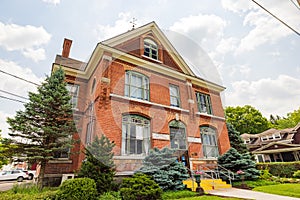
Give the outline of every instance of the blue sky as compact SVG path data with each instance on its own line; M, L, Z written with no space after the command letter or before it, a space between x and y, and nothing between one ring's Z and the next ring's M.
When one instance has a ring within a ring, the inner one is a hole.
M204 0L200 1L194 0L179 1L169 0L138 1L128 0L116 0L112 1L104 0L28 0L24 1L12 0L5 0L0 2L0 69L37 83L42 81L49 74L56 55L61 54L63 39L68 38L73 40L70 57L80 60L87 61L97 43L103 40L131 29L130 21L133 17L137 19L136 23L138 27L154 20L164 32L174 32L184 36L199 48L204 50L210 58L214 66L210 69L212 73L204 73L204 78L216 81L211 74L218 73L223 85L228 89L222 94L224 106L233 106L249 104L257 108L267 117L271 114L283 116L292 111L299 108L300 90L300 64L299 60L300 44L300 36L296 34L269 15L250 0L224 0L216 1ZM256 0L262 5L300 33L300 8L295 6L290 0ZM27 96L28 91L35 91L35 86L0 73L0 89L20 95ZM15 112L23 107L21 103L15 102L0 98L0 128L6 136L8 126L5 119L9 116L14 116ZM207 66L195 65L196 70L202 72ZM0 91L0 95L20 99L4 93ZM190 50L185 51L188 57Z

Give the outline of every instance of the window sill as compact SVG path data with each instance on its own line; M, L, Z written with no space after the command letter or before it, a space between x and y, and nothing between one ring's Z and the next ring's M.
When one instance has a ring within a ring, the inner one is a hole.
M162 64L162 61L155 59L152 58L144 55L142 55L142 57L150 60L158 63Z
M71 164L72 162L72 160L70 160L67 158L57 158L59 159L49 160L49 163L67 163Z
M123 155L121 156L115 156L112 158L119 160L129 160L127 159L133 160L131 159L141 160L145 159L146 155Z
M205 113L198 112L195 114L202 116L214 118L214 119L225 120L225 118L223 117L221 117L209 114Z
M133 98L123 96L115 94L110 93L112 94L109 95L112 97L126 100L131 101L142 103L150 105L152 105L156 106L170 109L175 110L182 111L180 112L185 112L189 113L189 110L186 110L181 108L170 106L160 104L147 101Z

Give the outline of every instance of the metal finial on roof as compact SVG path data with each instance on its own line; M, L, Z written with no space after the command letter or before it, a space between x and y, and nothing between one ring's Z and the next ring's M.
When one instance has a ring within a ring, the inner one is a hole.
M138 20L137 19L133 17L132 21L129 22L132 24L132 30L136 28L135 27L136 23L134 23Z

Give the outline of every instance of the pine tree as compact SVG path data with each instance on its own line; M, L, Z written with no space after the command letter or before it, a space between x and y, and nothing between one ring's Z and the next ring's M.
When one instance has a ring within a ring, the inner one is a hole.
M189 177L188 172L186 168L182 163L177 161L173 150L166 148L160 150L156 148L150 151L149 155L145 157L142 168L137 171L151 176L152 176L155 181L164 191L169 190L181 190L185 188L185 185L181 182Z
M115 144L111 142L108 138L103 135L100 139L97 136L91 144L86 147L85 152L86 158L82 165L80 170L78 174L79 177L85 177L90 178L95 180L97 187L98 193L101 194L113 190L115 186L114 180L113 180L115 173L115 166L113 161L113 157L114 153L112 151Z
M18 110L14 118L8 118L7 121L10 126L11 133L8 134L13 137L15 142L22 153L26 155L28 159L38 162L40 164L41 168L38 179L38 185L42 188L46 164L58 154L72 147L72 137L76 130L73 119L72 106L70 103L71 98L66 87L64 71L60 68L54 72L51 76L46 78L42 85L37 88L37 93L29 92L29 102L24 104L25 110Z
M239 175L237 173L236 178L241 178L242 174L246 179L250 180L258 178L259 174L259 172L256 168L256 164L255 163L251 158L250 154L248 153L240 154L236 149L232 148L230 148L226 153L219 157L218 158L218 164L219 164L227 169L231 170L233 172L237 172L241 170L244 173Z
M235 148L239 153L245 153L249 152L241 137L240 138L240 134L234 127L234 126L227 122L226 125L227 125L228 133L229 138L231 147Z

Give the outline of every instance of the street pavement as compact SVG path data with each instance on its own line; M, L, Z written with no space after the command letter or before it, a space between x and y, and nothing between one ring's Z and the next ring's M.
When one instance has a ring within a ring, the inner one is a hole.
M29 182L33 182L30 180L25 180L22 182L18 182L15 180L13 181L0 181L0 191L5 191L9 190L13 188L13 185L20 184L28 183Z
M299 200L300 198L293 197L289 197L271 194L260 192L249 190L233 188L228 188L230 189L225 189L208 191L209 194L227 197L235 197L245 199L266 200Z

